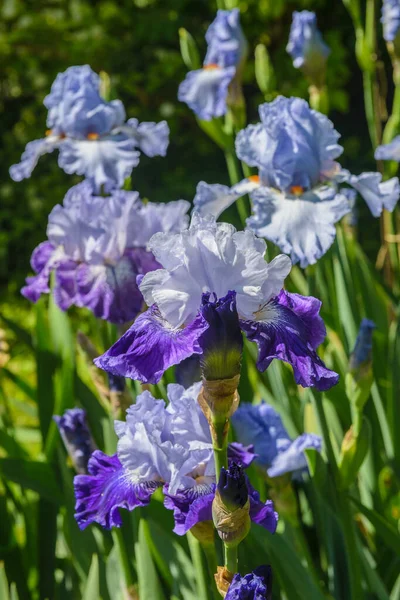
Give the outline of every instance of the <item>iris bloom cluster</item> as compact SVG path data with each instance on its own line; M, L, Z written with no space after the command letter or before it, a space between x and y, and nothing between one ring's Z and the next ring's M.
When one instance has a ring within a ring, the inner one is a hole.
M384 208L390 211L394 209L400 194L398 177L382 182L381 173L367 172L357 176L342 168L336 160L344 150L338 143L340 135L326 116L309 108L307 102L298 98L277 97L273 102L260 105L259 110L261 122L241 130L236 139L236 152L238 157L248 165L258 169L258 175L245 179L232 187L215 184L199 183L194 201L195 206L203 215L211 214L217 217L240 197L249 192L252 203L253 212L246 224L259 236L274 242L282 251L290 255L293 263L299 262L301 267L313 264L328 250L336 237L335 225L352 207L347 191L340 186L345 183L353 187L365 200L373 216L378 217Z
M126 119L124 106L120 100L106 101L100 96L100 77L87 65L70 67L63 73L58 74L44 103L48 110L46 137L28 143L19 164L13 165L10 170L11 177L16 181L28 178L42 155L59 150L59 165L66 173L83 175L90 181L96 193L102 189L108 192L113 189L122 187L126 178L131 174L132 169L138 165L141 151L150 157L165 156L169 141L169 129L165 120L159 123L149 122L139 123L137 119Z
M216 480L210 431L208 423L197 401L202 383L197 383L187 390L176 384L169 384L167 391L169 403L167 407L163 400L156 400L147 390L138 396L136 403L127 410L126 421L115 421L115 431L118 437L117 453L111 457L98 450L93 453L88 464L88 475L77 475L74 482L76 499L76 519L82 529L94 521L107 528L121 525L120 507L131 510L139 506L146 506L157 489L162 488L164 495L164 503L167 509L173 510L175 522L174 532L181 536L198 523L212 520L212 504L216 489ZM261 502L258 493L247 483L250 502L250 518L273 533L277 524L277 517L271 501ZM231 462L238 461L244 466L249 466L254 458L252 448L233 443L227 452Z
M123 323L134 319L142 309L143 299L137 285L137 277L159 267L158 262L146 246L154 233L161 231L178 231L187 225L189 204L183 200L166 204L142 203L137 192L115 190L107 197L94 195L90 183L85 181L69 190L64 199L63 205L56 205L49 215L47 231L48 240L40 244L32 253L31 264L36 275L27 279L27 284L22 290L23 295L35 303L43 293L50 293L50 274L55 272L53 292L55 301L62 310L67 310L70 306L87 307L98 317L116 323Z
M224 115L227 110L227 105L230 85L232 89L234 80L239 77L241 63L245 60L246 48L246 41L240 25L240 13L238 8L230 10L218 10L216 18L207 30L206 39L208 46L202 69L189 72L179 88L178 99L188 105L200 119L207 120Z

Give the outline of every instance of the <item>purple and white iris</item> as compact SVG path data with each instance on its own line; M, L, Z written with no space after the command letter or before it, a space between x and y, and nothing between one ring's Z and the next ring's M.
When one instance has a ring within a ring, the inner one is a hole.
M43 102L48 110L46 137L28 143L19 164L13 165L10 169L10 175L15 182L30 177L40 157L57 149L59 150L59 166L68 174L84 175L92 184L95 191L99 192L102 187L108 192L113 189L122 187L126 178L139 162L140 151L151 157L156 156L165 156L169 141L169 128L165 121L157 123L149 122L138 123L137 119L126 120L125 110L120 99L107 102L100 96L100 78L88 65L71 67L56 77L49 94Z
M396 38L400 28L400 4L399 0L383 0L382 9L382 13L381 22L383 25L383 35L384 39L388 42L394 42Z
M292 22L289 39L286 50L292 57L294 67L303 70L313 83L317 83L324 79L327 58L330 54L330 50L323 40L320 32L317 27L317 18L314 12L305 10L293 12Z
M198 522L212 519L212 503L215 493L215 472L211 437L208 423L197 401L202 384L198 382L187 390L176 384L169 385L167 391L169 402L167 408L163 400L156 400L147 390L139 395L136 404L127 409L126 422L115 421L115 431L118 437L117 453L110 457L98 450L93 453L88 466L89 475L79 475L75 477L76 517L79 526L82 530L94 521L107 528L121 525L120 507L130 510L149 504L152 494L162 485L165 495L165 506L174 511L176 533L182 535ZM248 487L252 497L251 512L253 520L274 533L277 519L272 502L262 503L257 493ZM249 466L255 454L250 449L234 443L227 453L235 460L239 460L245 466Z
M275 357L292 365L296 382L305 387L314 386L321 390L327 390L338 382L338 375L327 368L315 351L326 336L325 326L319 314L321 303L318 299L288 293L282 289L283 283L291 268L291 260L286 256L280 255L268 264L264 258L266 244L249 230L237 232L233 226L225 223L216 223L213 217L203 217L194 212L190 228L177 234L155 234L149 244L149 248L163 268L146 274L139 286L149 309L139 317L125 335L94 363L101 368L114 374L151 383L159 381L165 370L194 354L203 354L203 334L210 326L205 316L204 307L215 299L227 310L229 320L237 312L240 327L249 339L257 343L259 351L257 366L263 372ZM206 335L208 345L211 335Z
M256 455L255 463L265 470L271 478L291 472L300 472L308 468L304 450L309 449L321 450L322 441L320 436L307 433L301 435L292 441L289 436L282 422L280 415L269 404L263 403L256 405L242 402L232 417L232 422L238 440L244 444L253 444Z
M115 190L110 197L95 196L89 183L85 181L69 190L62 205L55 206L49 216L47 231L48 240L40 244L32 253L31 264L36 275L27 279L27 284L22 290L23 295L35 303L43 293L50 293L50 273L55 272L53 293L56 302L62 310L66 310L72 305L89 308L97 317L117 323L123 323L134 319L142 309L143 303L142 295L138 288L136 278L160 267L153 255L147 248L147 243L154 233L160 231L178 231L188 225L187 212L190 204L182 200L166 204L142 203L137 192Z
M226 113L227 107L228 89L236 74L240 64L244 59L246 51L246 42L240 24L240 9L231 10L218 10L216 18L207 30L206 39L208 46L207 52L202 69L189 72L184 81L179 85L178 99L188 105L200 119L207 120L221 116Z
M244 180L231 188L217 184L199 183L194 201L195 207L203 214L211 214L217 217L240 197L249 192L254 213L247 221L248 226L258 235L276 243L282 251L290 255L293 263L299 262L301 267L313 264L329 249L336 236L335 224L352 209L348 196L339 188L339 184L346 183L355 188L367 203L374 217L378 217L384 208L390 211L394 209L400 194L398 177L382 182L381 173L369 172L356 176L341 168L335 160L344 150L337 142L340 136L329 119L320 113L309 108L307 102L298 98L277 97L273 102L264 104L259 107L261 122L256 125L250 125L239 133L236 139L236 151L239 158L250 166L258 168L259 175Z

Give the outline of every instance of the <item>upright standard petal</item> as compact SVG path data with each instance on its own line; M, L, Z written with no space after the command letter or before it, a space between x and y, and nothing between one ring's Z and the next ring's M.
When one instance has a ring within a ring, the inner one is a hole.
M317 21L315 13L305 10L300 12L296 11L293 13L292 22L288 44L286 49L293 59L293 64L295 68L303 68L307 75L309 75L313 81L318 80L319 76L325 69L326 60L330 53L330 49L324 42L321 34L317 27Z
M185 80L180 84L178 94L179 101L184 102L191 108L200 119L209 121L214 118L219 117L225 114L227 109L227 101L228 87L234 76L236 71L235 67L222 68L215 65L198 70L189 72L186 76Z
M204 62L205 65L216 64L222 67L226 67L237 66L243 57L246 51L246 41L240 25L240 10L236 8L231 10L218 10L216 18L210 25L206 33L206 39L208 46L207 53Z
M180 362L193 354L200 354L199 338L208 326L200 314L185 329L173 329L160 316L156 306L154 306L137 318L133 326L105 353L94 361L97 366L114 374L138 380L145 383L157 383L167 368Z
M249 340L257 342L259 352L257 366L261 371L265 370L275 357L292 365L296 382L304 387L315 387L322 391L330 388L338 382L339 376L334 372L328 369L316 353L316 348L321 341L324 329L323 321L319 315L320 301L312 297L305 297L295 294L290 294L282 290L279 296L263 307L257 316L257 320L241 321L241 326Z
M285 194L263 186L251 193L254 214L247 220L247 224L258 236L263 237L273 242L285 253L289 254L293 263L299 262L302 268L316 263L319 258L325 254L332 244L336 235L335 225L343 216L352 210L348 198L343 194L336 191L334 187L323 186L301 195Z
M11 166L9 171L12 179L17 182L30 177L31 174L38 162L39 158L45 154L50 153L54 150L59 147L63 140L58 136L50 135L45 138L28 142L24 151L21 157L21 162Z
M193 201L195 209L202 215L210 214L217 218L230 206L239 198L255 190L260 186L258 177L248 177L232 187L218 184L208 184L203 181L199 182L196 189L196 194Z
M151 496L160 484L156 482L149 482L138 484L133 483L128 472L124 470L117 456L108 456L97 449L90 458L88 466L89 475L77 475L74 480L76 502L75 509L75 517L80 529L85 529L89 524L96 522L108 529L121 526L122 520L118 508L124 508L130 511L139 506L145 506L149 504Z
M384 207L387 211L392 212L398 201L400 196L400 187L398 178L395 177L382 183L382 174L375 172L365 172L358 176L348 174L344 171L345 180L360 193L366 202L373 216L378 218L381 214Z
M297 438L284 450L278 453L267 472L270 477L277 477L289 472L293 472L305 469L307 468L307 461L304 452L307 449L313 449L319 452L321 451L322 444L322 440L320 436L313 434L305 433Z
M149 157L161 156L165 156L169 143L169 127L166 121L162 121L157 123L153 122L145 122L139 123L138 119L133 118L128 120L126 125L121 128L122 131L134 139L138 148Z
M83 175L92 182L96 192L100 192L102 185L108 193L115 188L121 188L134 167L139 163L140 153L136 150L134 140L121 136L108 136L97 140L76 140L66 139L60 148L59 165L67 174L74 174Z

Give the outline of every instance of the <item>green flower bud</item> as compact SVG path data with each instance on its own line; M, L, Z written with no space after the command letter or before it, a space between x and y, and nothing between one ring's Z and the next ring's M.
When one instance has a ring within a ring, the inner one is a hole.
M341 453L339 461L339 468L341 479L341 484L344 489L348 488L355 480L362 464L369 450L371 439L371 428L368 421L364 416L361 426L359 434L355 434L353 426L348 430L342 442Z
M195 70L201 68L201 63L199 54L196 43L190 33L184 28L179 28L179 35L181 55L184 62L186 66L189 70Z
M258 44L255 50L255 74L257 83L261 91L264 95L269 94L275 89L275 75L268 51L264 44Z

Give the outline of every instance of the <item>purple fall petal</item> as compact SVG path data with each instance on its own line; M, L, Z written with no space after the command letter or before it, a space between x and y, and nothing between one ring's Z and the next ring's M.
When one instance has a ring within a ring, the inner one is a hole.
M231 442L228 446L228 460L234 462L238 464L245 468L249 467L257 456L254 451L254 447L252 444L247 446L237 442Z
M272 501L268 499L264 504L260 499L259 493L248 483L250 506L250 515L251 519L254 523L258 524L266 529L271 533L275 533L278 521L278 513L274 509L274 505Z
M215 493L215 484L200 486L181 491L174 495L169 495L167 485L164 489L165 496L164 500L164 504L167 509L173 510L175 522L174 532L178 535L183 535L195 525L200 522L212 520L212 504Z
M129 473L125 471L116 454L110 457L97 449L92 455L88 464L89 475L78 475L74 478L75 498L76 496L75 515L79 528L83 529L95 521L105 528L118 527L122 524L119 508L124 508L130 511L139 506L146 506L150 501L151 496L160 484L156 482L133 483Z
M97 366L114 374L138 380L145 383L157 383L168 368L179 363L193 354L201 354L201 349L198 340L203 332L207 329L208 325L200 314L187 326L182 329L173 329L167 326L158 313L157 307L153 306L137 318L132 326L107 352L94 361Z
M315 351L316 347L321 343L324 337L324 326L319 314L320 302L314 298L291 294L282 290L278 296L268 303L258 321L242 321L241 326L248 339L257 343L259 350L257 366L263 372L270 364L275 357L292 365L296 382L304 387L309 387L313 386L322 391L328 389L337 383L339 376L327 368Z

